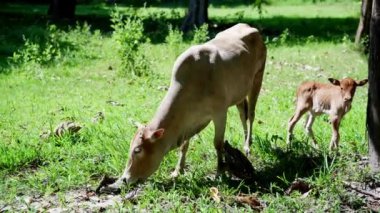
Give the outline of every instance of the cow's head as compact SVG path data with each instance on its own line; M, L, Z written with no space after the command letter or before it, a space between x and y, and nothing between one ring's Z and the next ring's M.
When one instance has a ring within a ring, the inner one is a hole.
M368 79L360 80L362 81L357 81L351 78L345 78L341 80L339 80L332 78L327 79L333 84L340 87L343 100L346 102L351 103L353 99L356 89L357 86L361 86L365 85L368 81Z
M163 158L167 151L165 146L164 148L160 142L163 137L165 132L163 128L157 129L151 129L147 127L140 125L138 128L137 132L130 145L129 158L126 168L123 174L120 179L125 183L134 183L138 181L143 181L155 172L158 168Z

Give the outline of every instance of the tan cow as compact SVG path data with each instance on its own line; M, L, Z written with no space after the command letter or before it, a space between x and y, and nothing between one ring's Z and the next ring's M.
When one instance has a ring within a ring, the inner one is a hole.
M329 77L330 84L326 84L315 82L305 82L299 86L297 92L296 111L289 121L288 126L288 132L287 143L290 144L293 134L293 129L295 125L304 113L308 112L305 124L305 130L312 139L314 147L317 145L314 134L312 130L312 127L315 117L324 113L329 115L332 126L332 136L330 144L330 149L338 148L339 138L339 128L340 122L344 115L351 109L351 105L357 86L364 86L368 81L367 79L359 81L356 81L350 78L345 78L341 80L337 80Z
M217 169L218 173L223 172L223 162L222 157L225 127L226 125L227 111L230 106L237 105L239 110L245 133L245 150L248 154L251 141L252 124L255 116L255 108L262 82L266 58L266 47L258 30L246 24L238 24L217 34L215 38L204 44L193 46L179 56L174 65L169 89L152 120L145 126L140 126L130 145L129 161L123 174L116 182L104 189L109 190L117 189L124 183L131 183L141 180L145 180L157 170L164 156L172 149L180 146L180 158L175 170L172 174L174 177L183 172L186 154L189 144L189 139L207 126L212 120L215 128L214 145L217 152L218 165Z

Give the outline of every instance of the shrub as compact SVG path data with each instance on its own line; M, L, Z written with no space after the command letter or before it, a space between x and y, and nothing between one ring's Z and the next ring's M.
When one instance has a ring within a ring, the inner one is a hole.
M60 58L62 54L60 48L59 36L58 36L60 32L55 25L49 25L47 31L46 42L39 41L43 44L36 43L38 42L33 42L28 39L24 37L24 42L25 42L23 47L13 54L12 61L17 64L21 64L32 63L44 65L48 64L53 61Z
M193 38L192 43L197 44L203 43L208 40L209 40L208 29L208 25L206 24L204 24L195 30Z
M101 35L99 31L91 32L91 28L87 23L81 24L77 23L73 28L69 27L67 31L60 30L54 25L48 25L44 36L37 39L24 38L24 45L18 51L14 52L10 62L17 66L22 66L24 71L35 73L39 75L43 74L41 68L51 65L53 63L60 63L69 65L83 62L83 59L92 58L97 58L99 53L93 50L101 44Z
M110 26L114 29L113 35L113 39L116 41L118 50L119 57L121 58L122 70L127 74L131 74L137 76L148 75L150 71L149 65L144 55L140 50L141 46L145 41L146 39L143 33L143 24L141 19L137 15L135 10L131 17L124 18L122 14L116 9L111 14L111 19L112 25Z
M169 32L165 39L166 43L174 50L175 57L176 57L180 54L181 48L180 50L180 46L183 41L183 32L177 29L173 29L173 27L174 26L170 25L168 27Z

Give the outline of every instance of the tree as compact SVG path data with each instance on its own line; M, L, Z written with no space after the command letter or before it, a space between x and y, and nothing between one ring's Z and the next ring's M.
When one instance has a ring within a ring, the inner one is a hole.
M369 76L368 74L369 82L368 98L367 111L367 123L369 146L369 157L371 170L374 172L380 172L380 0L373 0L372 13L370 24L370 43L369 66Z
M193 28L193 26L198 27L208 22L208 9L209 1L207 0L190 0L189 3L189 7L184 21L182 25L181 29L183 32L187 32Z
M70 19L70 20L74 19L75 16L76 0L51 0L50 3L50 5L48 11L48 15L50 15L54 20L65 19Z
M362 38L369 35L369 31L370 25L371 15L373 0L362 0L361 9L361 15L358 27L356 33L355 40L355 44L358 45L361 41ZM365 46L366 51L368 51L368 44L366 44L366 48Z

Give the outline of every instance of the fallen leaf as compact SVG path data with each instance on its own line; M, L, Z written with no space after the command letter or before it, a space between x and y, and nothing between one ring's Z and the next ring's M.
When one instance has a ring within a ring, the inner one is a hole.
M218 203L222 200L220 198L218 189L215 187L211 187L210 190L210 194L213 200L217 203Z
M50 137L51 135L51 131L49 130L45 131L43 131L39 136L40 138L44 140Z
M76 134L74 133L80 132L78 131L82 128L81 126L77 124L72 121L64 121L57 126L54 131L54 135L60 137L67 133L72 134Z
M258 198L254 195L239 194L239 195L235 197L236 202L243 204L246 204L250 206L251 208L259 210L262 210L264 207Z
M123 106L125 105L116 101L110 100L109 100L105 102L113 106Z
M286 196L287 195L289 195L294 191L298 191L302 194L304 194L310 191L311 188L309 184L305 181L301 179L295 179L297 180L293 181L289 188L285 191Z
M99 112L90 120L94 123L102 123L105 118L105 116L103 112Z

